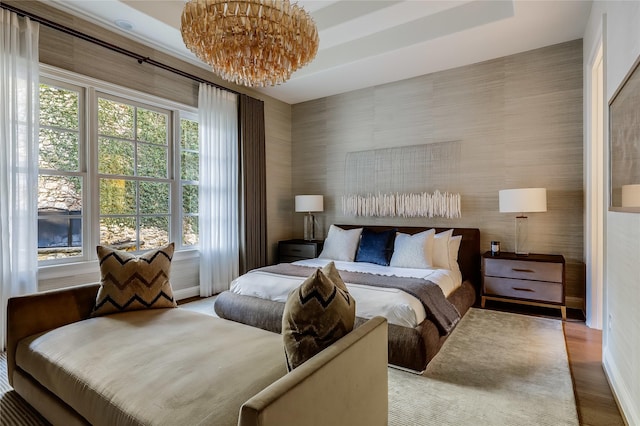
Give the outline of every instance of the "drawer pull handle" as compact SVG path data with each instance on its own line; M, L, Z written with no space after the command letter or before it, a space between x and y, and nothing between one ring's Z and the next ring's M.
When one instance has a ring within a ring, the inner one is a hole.
M535 292L535 290L527 288L524 288L512 287L513 290L520 291L531 292Z
M535 271L530 269L512 268L513 271L518 272L530 273L534 273Z
M293 249L292 247L291 251L293 252L297 252L295 253L300 252L303 250L299 249Z

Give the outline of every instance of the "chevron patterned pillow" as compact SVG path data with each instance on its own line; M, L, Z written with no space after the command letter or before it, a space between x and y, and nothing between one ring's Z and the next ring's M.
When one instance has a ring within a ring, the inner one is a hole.
M348 333L353 330L355 319L355 301L346 288L332 262L324 268L317 270L296 289L290 293L285 304L282 326L282 330L287 367L291 371Z
M174 250L174 242L162 247L137 256L127 252L103 246L97 246L97 252L101 273L101 285L98 291L92 316L97 316L126 311L153 308L170 308L177 307L169 279L171 262Z

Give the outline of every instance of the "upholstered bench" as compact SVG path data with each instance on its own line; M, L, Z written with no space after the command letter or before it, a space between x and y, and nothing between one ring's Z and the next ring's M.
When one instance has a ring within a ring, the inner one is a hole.
M287 374L282 335L179 308L142 310L90 317L99 286L91 285L9 299L8 314L8 379L17 392L53 424L142 425L210 424L215 425L382 425L387 423L387 321L378 317L359 327L291 372Z

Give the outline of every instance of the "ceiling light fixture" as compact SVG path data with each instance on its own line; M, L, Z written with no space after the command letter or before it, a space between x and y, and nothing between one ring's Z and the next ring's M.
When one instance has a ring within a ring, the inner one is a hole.
M134 27L133 23L127 20L123 19L116 19L114 22L115 25L122 29L127 31L131 31Z
M184 43L197 57L211 66L214 72L224 79L238 84L261 87L280 84L288 80L293 72L313 60L317 52L319 41L316 25L307 12L297 4L291 5L289 0L189 0L184 7L181 20L181 31Z

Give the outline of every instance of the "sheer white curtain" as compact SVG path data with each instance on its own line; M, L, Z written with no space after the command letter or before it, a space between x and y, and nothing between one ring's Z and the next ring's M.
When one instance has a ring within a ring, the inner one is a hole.
M0 348L6 347L6 314L7 300L13 296L37 291L37 201L39 80L38 41L39 25L26 18L20 18L15 13L5 10L0 10L0 219Z
M199 219L200 275L200 296L207 297L228 289L231 281L239 274L239 166L238 131L238 98L236 94L201 83L199 90L199 142L200 148Z

